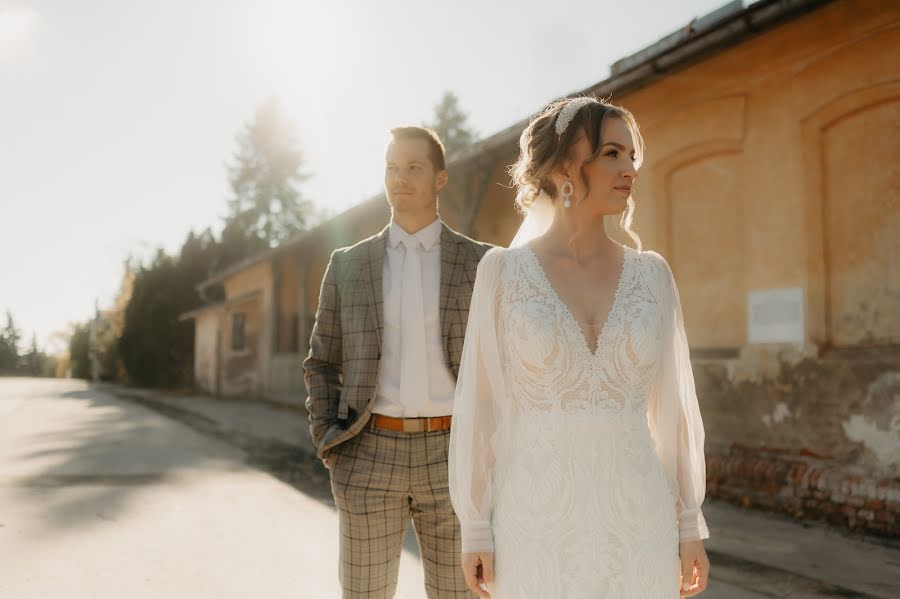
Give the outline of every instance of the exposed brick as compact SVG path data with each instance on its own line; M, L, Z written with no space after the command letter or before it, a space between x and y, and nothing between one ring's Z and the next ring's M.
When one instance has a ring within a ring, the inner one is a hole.
M814 488L818 486L818 482L822 475L822 470L813 470L809 477L809 486Z
M806 473L808 469L807 464L803 463L799 463L794 466L791 478L795 484L801 484Z
M866 505L866 498L859 496L852 496L847 499L847 504L853 507L860 508Z
M869 499L864 506L866 509L877 510L883 510L885 507L885 502L881 500L873 499Z
M892 524L896 521L896 516L884 510L879 510L874 513L874 519L881 522Z
M900 538L900 483L895 479L872 479L858 473L843 471L837 466L826 465L819 456L803 454L790 454L774 450L740 447L734 446L727 456L707 456L707 491L710 496L718 497L746 507L756 507L785 513L802 520L824 520L835 525L878 535Z
M852 526L852 521L848 521L848 518L844 514L840 513L831 513L826 515L826 521L832 524L843 525L848 525Z
M759 506L765 507L770 509L776 507L777 503L775 500L775 498L767 495L762 495L757 497L755 503Z

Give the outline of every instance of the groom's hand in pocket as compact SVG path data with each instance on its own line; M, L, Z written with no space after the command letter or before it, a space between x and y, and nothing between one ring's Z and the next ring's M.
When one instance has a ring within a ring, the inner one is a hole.
M489 598L490 594L480 586L485 583L492 583L494 574L493 567L493 553L462 553L461 564L464 574L466 584L471 591L482 598Z

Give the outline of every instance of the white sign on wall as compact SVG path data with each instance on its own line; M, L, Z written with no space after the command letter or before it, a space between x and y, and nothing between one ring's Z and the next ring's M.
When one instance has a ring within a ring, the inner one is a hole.
M798 287L748 292L748 338L750 344L781 343L803 344L804 340L804 328L805 318L803 289Z

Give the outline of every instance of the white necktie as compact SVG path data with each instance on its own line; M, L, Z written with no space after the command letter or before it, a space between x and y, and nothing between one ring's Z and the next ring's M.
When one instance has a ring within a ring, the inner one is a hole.
M403 239L403 243L406 248L402 279L401 312L401 352L400 389L403 402L412 408L407 410L406 417L417 417L418 407L425 401L428 390L426 355L426 339L421 258L418 239L412 235Z

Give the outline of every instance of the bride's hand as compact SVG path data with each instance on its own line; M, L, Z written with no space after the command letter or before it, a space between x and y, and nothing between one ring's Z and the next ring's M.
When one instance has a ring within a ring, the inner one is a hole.
M681 578L680 597L690 597L701 593L707 588L710 564L704 548L702 540L681 542L679 548L681 571Z
M461 566L463 570L467 586L474 593L480 597L485 598L490 598L490 594L485 589L481 588L481 584L493 582L493 553L462 553Z

